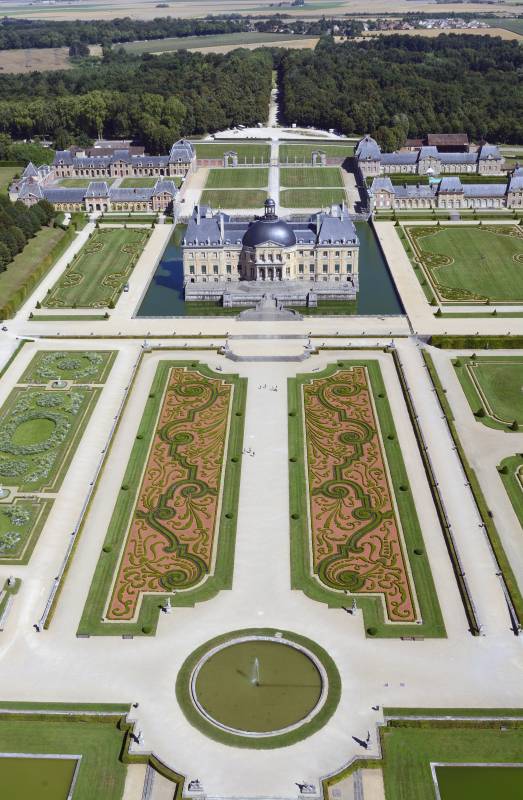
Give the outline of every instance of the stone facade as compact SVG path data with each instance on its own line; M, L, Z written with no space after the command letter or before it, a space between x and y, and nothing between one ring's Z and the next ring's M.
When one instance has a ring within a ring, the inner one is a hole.
M468 152L449 152L443 151L434 145L430 145L407 149L391 153L383 153L375 140L367 134L358 144L355 153L358 167L363 179L388 174L403 174L438 175L461 174L502 175L505 167L505 159L496 146L484 144L475 151L469 146Z
M94 155L96 148L90 149L88 154L75 148L63 151L57 151L53 163L55 178L68 177L85 177L96 179L126 177L167 177L184 176L195 169L196 161L195 151L191 142L182 139L172 145L169 155L154 156L133 154L133 148L122 149L114 146L109 154L106 148L100 148L104 154Z
M509 176L507 182L493 183L462 183L459 177L444 177L438 182L428 184L414 184L394 185L389 177L375 177L368 192L370 210L443 209L484 209L523 208L523 168L516 168Z
M279 219L275 214L273 201L269 200L265 202L265 216L250 222L233 218L205 207L196 207L188 225L183 242L184 281L186 288L186 299L203 299L198 294L214 299L227 291L234 291L234 285L245 283L267 292L267 285L280 287L280 291L284 291L284 285L294 283L293 294L306 295L311 285L334 294L338 292L355 297L358 288L359 242L354 225L344 207L334 206L328 213L320 212L303 221Z

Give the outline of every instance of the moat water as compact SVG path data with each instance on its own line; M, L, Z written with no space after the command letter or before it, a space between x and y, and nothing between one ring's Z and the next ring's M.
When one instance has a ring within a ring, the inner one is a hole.
M357 300L353 303L347 303L346 313L364 315L399 315L403 313L403 308L387 265L371 226L365 221L356 221L356 228L360 243L359 269L360 287ZM137 314L138 317L172 317L194 315L200 316L204 314L213 315L219 314L221 309L210 304L202 312L202 305L186 304L183 297L183 271L181 241L184 231L184 226L177 226L166 248L145 294Z

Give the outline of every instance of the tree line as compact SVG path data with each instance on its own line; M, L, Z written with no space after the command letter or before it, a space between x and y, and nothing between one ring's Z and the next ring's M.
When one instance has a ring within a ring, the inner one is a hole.
M16 139L25 139L37 136L50 138L58 148L98 137L136 139L152 154L168 152L172 143L180 137L219 130L239 124L252 125L267 118L273 63L270 50L238 50L225 54L207 54L179 51L159 56L133 56L120 49L106 52L103 60L96 64L83 64L71 70L48 73L12 74L0 76L0 131Z
M435 38L395 35L357 42L351 41L336 44L331 37L324 37L314 50L280 50L277 56L280 88L280 119L286 122L335 129L347 134L369 132L377 135L384 149L394 149L408 137L418 137L430 132L467 132L472 139L512 143L523 142L523 50L518 42L504 41L499 37L443 34Z
M249 18L221 18L185 19L162 17L151 20L141 20L126 18L107 20L73 20L65 21L43 20L32 20L4 17L0 22L0 50L9 49L62 47L80 44L97 44L108 45L139 40L241 32L251 29Z
M34 236L44 225L48 225L54 218L56 213L52 205L43 199L31 207L27 207L21 202L12 203L6 195L0 195L0 272L4 271L19 252L23 250L28 240Z

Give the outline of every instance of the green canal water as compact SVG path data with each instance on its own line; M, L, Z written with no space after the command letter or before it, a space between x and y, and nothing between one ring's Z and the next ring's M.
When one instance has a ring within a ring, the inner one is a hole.
M6 800L67 800L72 783L77 763L76 759L42 758L30 757L26 758L0 757L0 797Z
M499 800L523 800L523 767L485 766L446 766L444 767L436 767L436 773L441 800Z
M197 700L210 717L228 727L239 730L262 733L278 730L297 723L308 715L316 706L321 696L322 680L316 665L306 654L284 643L253 640L230 645L218 651L203 664L197 676L194 689Z
M356 221L355 225L360 242L359 270L360 286L357 300L353 303L347 303L343 309L338 303L324 304L321 309L322 313L373 315L398 315L403 313L403 309L385 260L373 231L369 224L363 221ZM224 310L211 304L185 304L183 297L183 270L181 244L185 226L178 225L174 231L170 241L165 250L137 313L137 317L170 317L194 315L199 316L221 314Z

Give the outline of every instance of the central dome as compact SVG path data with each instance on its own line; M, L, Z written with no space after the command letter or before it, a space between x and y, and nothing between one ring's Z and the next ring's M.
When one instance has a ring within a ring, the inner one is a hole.
M257 220L250 225L243 237L243 245L249 247L254 247L271 242L284 247L292 246L296 244L296 237L290 225L283 220L279 219L274 212L275 205L273 201L269 199L265 203L265 216Z

